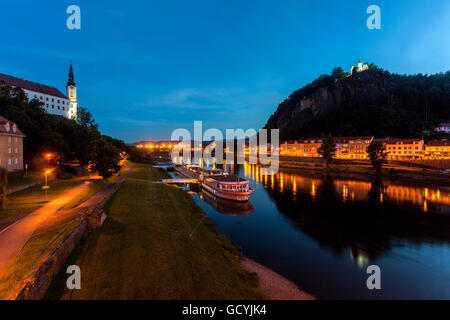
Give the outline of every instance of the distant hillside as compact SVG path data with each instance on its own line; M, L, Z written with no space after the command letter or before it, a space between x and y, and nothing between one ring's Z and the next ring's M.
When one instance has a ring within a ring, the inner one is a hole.
M433 75L415 75L409 76L393 74L378 68L372 64L369 70L348 75L340 67L333 70L332 75L324 75L301 89L294 92L284 101L280 105L264 127L268 129L280 129L280 136L282 140L319 136L329 133L336 136L374 135L380 137L388 136L397 137L419 137L424 130L431 129L437 122L448 122L450 118L450 71Z

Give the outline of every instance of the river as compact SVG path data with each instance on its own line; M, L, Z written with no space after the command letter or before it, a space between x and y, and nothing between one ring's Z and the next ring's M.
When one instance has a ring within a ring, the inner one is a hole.
M202 192L193 194L193 198L229 239L242 250L243 254L265 265L296 283L299 287L321 299L450 299L450 189L431 186L427 188L401 184L384 184L378 181L370 182L359 180L332 179L321 175L311 177L297 174L279 173L275 176L265 175L259 166L247 164L227 167L228 172L248 179L255 190L251 197L251 203L240 205L214 199L209 195ZM381 290L368 290L366 283L369 276L366 270L369 265L378 265L381 270Z

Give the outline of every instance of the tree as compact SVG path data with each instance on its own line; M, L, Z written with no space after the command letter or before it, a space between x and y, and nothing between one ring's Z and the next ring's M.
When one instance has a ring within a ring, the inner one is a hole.
M120 151L112 144L103 138L99 138L92 143L88 149L88 155L87 155L90 160L93 169L97 170L101 176L105 179L111 177L115 173L119 171L121 167L119 163L120 163Z
M331 75L336 79L339 80L347 76L346 72L340 67L335 67L337 68L334 68Z
M370 159L371 163L377 174L381 173L382 166L387 163L387 152L384 144L380 142L376 142L374 141L368 146L366 151Z
M79 124L84 127L90 127L98 129L98 126L95 121L92 115L87 109L82 107L78 107L77 110L77 119Z
M328 136L324 137L321 146L320 146L317 151L318 153L322 158L325 163L327 169L328 168L330 163L331 163L336 152L336 145L332 136L328 135Z
M6 200L7 192L8 174L8 170L4 168L1 167L0 170L0 205L2 209L6 208Z

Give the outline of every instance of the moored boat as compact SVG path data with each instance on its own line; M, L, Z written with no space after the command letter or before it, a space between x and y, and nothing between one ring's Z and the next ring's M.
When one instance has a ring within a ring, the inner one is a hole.
M255 190L249 187L249 181L236 176L226 175L213 175L203 178L202 183L202 188L206 190L215 196L225 199L234 201L243 202L248 201L250 196Z
M178 173L190 179L196 179L200 182L202 187L211 194L217 197L233 201L243 202L248 201L251 194L255 190L249 187L249 181L236 176L229 175L220 169L215 169L193 165L180 165L175 168Z

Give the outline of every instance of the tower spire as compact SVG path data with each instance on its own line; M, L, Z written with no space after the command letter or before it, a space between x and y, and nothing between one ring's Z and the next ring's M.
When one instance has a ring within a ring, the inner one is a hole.
M70 60L70 64L69 77L67 84L69 86L75 86L73 71L72 64L72 60Z

